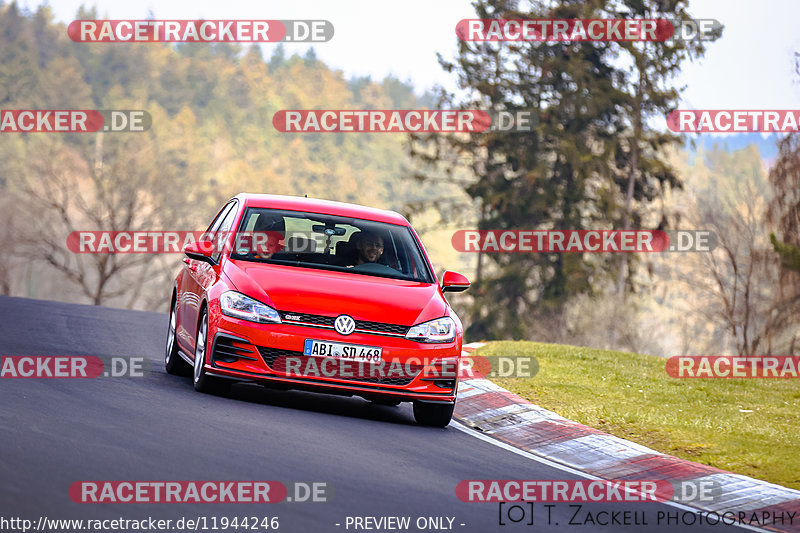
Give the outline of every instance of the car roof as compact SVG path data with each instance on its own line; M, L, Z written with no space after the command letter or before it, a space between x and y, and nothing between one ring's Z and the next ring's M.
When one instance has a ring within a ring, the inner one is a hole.
M334 215L388 223L406 226L410 226L409 222L397 212L347 203L311 198L279 195L246 193L240 193L235 197L244 203L244 207L266 208Z

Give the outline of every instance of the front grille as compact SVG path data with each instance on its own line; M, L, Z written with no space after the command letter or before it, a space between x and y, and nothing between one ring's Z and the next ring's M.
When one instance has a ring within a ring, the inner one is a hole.
M356 320L356 329L370 331L374 331L384 333L398 334L399 335L405 336L409 329L408 326L399 325L384 323Z
M258 346L258 350L266 364L272 369L274 369L275 361L280 357L299 356L303 356L302 352L297 352L285 350Z
M293 365L291 375L303 377L320 377L375 384L404 386L409 384L423 370L423 365L402 365L402 368L393 368L385 364L382 373L379 367L366 364L362 366L347 360L350 365L344 367L336 368L340 361L335 359L336 364L327 363L331 366L325 366L323 362L329 358L307 356L300 352L264 347L259 346L258 349L264 361L273 371L287 373L287 357L297 358L300 364Z
M369 321L355 320L355 328L360 331L369 333L386 334L400 336L405 336L410 326ZM298 323L309 324L327 327L332 329L334 325L335 316L316 315L312 314L280 311L282 321L286 323Z

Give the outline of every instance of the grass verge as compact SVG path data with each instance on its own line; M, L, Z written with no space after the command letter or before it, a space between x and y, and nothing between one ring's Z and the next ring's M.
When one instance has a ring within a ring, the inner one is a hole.
M489 342L473 354L487 356L533 356L538 361L539 371L533 378L491 378L495 383L538 405L565 417L668 454L800 490L800 381L792 379L673 379L665 373L666 359L652 356L579 347L521 341Z

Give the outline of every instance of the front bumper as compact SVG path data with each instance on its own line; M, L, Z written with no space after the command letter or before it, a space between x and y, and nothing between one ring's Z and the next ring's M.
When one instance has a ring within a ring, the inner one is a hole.
M257 382L285 389L297 389L338 394L389 398L401 401L421 400L442 403L453 403L456 397L457 379L461 351L456 342L437 344L418 343L395 335L372 334L359 332L344 336L330 329L296 324L258 324L217 314L210 330L213 340L206 368L208 374L220 377ZM305 339L310 339L366 346L380 346L383 350L381 364L373 364L302 355Z

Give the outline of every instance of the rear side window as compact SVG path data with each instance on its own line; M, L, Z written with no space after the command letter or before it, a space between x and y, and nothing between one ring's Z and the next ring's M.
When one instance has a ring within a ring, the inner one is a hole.
M215 228L212 227L211 232L223 236L222 241L215 239L220 242L224 242L226 239L225 237L232 227L237 211L236 207L237 203L234 201L229 204L230 206L220 219L219 225ZM216 250L211 257L215 262L219 262L222 251L222 246L217 246Z
M235 203L235 201L231 201L222 208L209 226L204 237L215 232L223 220Z

